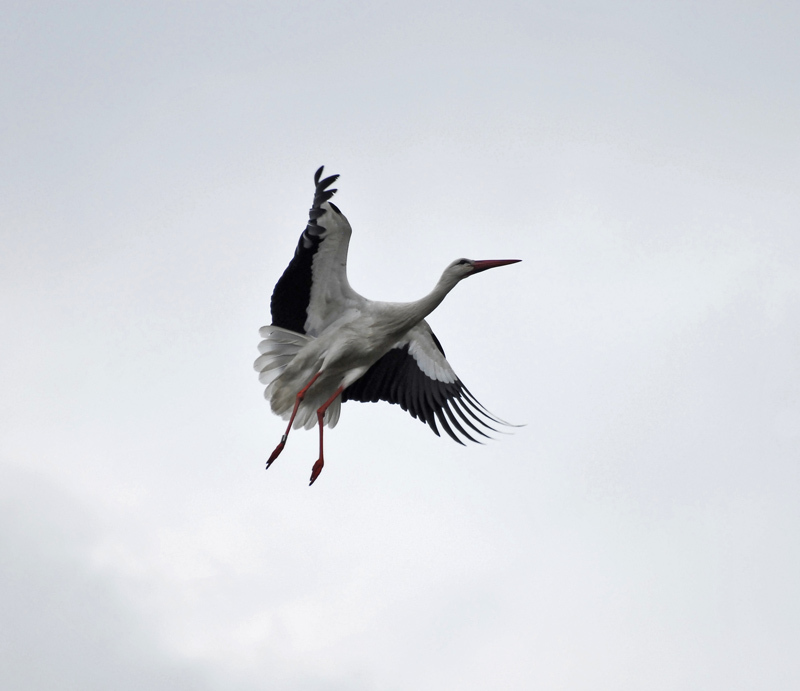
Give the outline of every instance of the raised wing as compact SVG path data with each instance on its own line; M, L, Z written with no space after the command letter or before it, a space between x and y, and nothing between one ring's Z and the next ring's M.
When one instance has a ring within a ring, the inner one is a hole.
M351 228L346 218L330 200L337 190L329 188L340 176L334 175L321 179L324 166L320 166L314 175L315 193L307 225L300 238L293 258L276 285L271 298L272 325L315 337L328 325L337 319L345 309L360 297L349 287L346 272L346 264Z
M487 420L498 424L508 424L492 416L474 397L458 378L445 357L443 348L424 320L409 332L406 338L398 343L372 366L361 378L343 391L342 402L350 400L365 402L387 401L391 404L399 404L401 408L430 426L438 437L437 421L448 435L460 444L464 443L456 433L471 441L480 443L465 428L483 437L489 437L481 428L497 431Z

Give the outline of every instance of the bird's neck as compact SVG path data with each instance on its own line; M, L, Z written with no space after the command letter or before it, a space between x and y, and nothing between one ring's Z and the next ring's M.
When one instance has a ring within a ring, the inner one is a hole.
M415 326L428 316L443 300L459 281L443 274L433 289L429 294L417 301L402 304L396 315L398 319L397 324L397 333L404 333Z

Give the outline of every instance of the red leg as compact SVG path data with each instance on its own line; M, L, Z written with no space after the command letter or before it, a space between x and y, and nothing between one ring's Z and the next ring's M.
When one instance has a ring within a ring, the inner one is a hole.
M342 392L344 387L340 386L335 392L317 411L317 415L319 427L320 449L319 458L313 466L309 486L313 484L321 472L324 465L323 448L323 427L324 415L327 409Z
M280 454L284 448L288 435L299 408L299 406L303 399L305 394L308 390L322 373L321 371L314 375L314 376L304 388L297 394L294 406L286 431L282 436L281 441L272 453L267 462L266 466L267 470L270 466Z

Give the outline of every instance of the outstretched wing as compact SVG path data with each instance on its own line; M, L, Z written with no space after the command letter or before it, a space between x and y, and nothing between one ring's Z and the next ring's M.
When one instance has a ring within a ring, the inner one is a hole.
M329 188L340 176L334 175L322 179L323 165L314 174L315 193L307 225L300 238L293 258L276 285L271 298L272 325L315 337L359 297L349 286L346 273L346 264L351 228L346 218L330 200L337 190Z
M382 400L395 404L430 426L438 437L437 421L448 435L462 445L462 440L456 433L471 441L481 443L472 434L489 437L482 429L497 430L488 423L507 424L491 415L474 397L458 378L446 359L441 345L426 322L422 321L354 383L342 392L342 401L376 402Z

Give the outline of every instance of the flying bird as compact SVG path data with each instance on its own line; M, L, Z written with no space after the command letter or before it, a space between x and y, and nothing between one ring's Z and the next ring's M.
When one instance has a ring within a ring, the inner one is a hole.
M397 405L425 423L439 436L437 422L457 443L464 444L459 435L475 443L475 436L489 437L483 429L495 430L491 423L509 425L489 413L468 391L445 358L444 350L425 319L462 279L495 267L511 264L521 260L485 260L457 259L447 267L431 292L420 300L407 303L378 302L367 299L352 289L347 278L346 265L351 226L337 206L330 201L337 189L329 189L339 175L322 178L323 166L314 175L315 193L307 225L300 238L292 260L277 283L271 298L272 325L260 328L259 357L253 363L274 413L289 421L285 433L266 463L268 469L283 450L291 429L319 427L319 457L311 469L310 486L323 469L323 427L334 427L339 419L341 403L348 401L375 402L382 400Z

